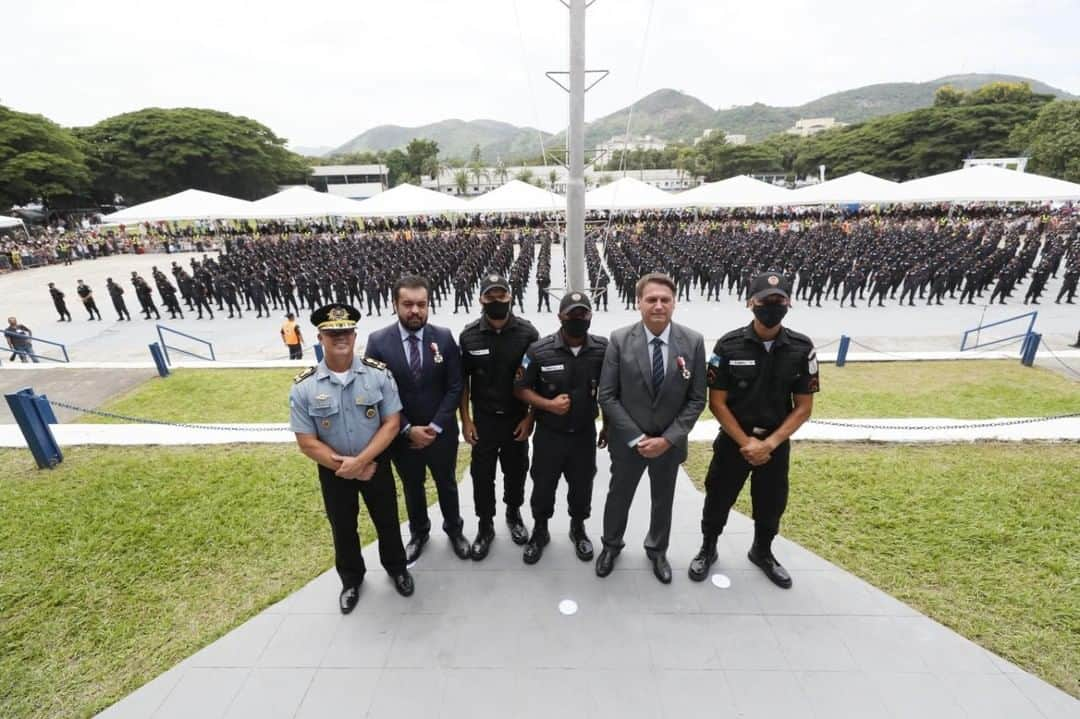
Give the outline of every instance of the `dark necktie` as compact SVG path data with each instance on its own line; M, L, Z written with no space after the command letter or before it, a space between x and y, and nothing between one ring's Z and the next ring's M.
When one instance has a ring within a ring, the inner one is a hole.
M421 360L419 350L419 340L415 334L409 334L408 338L409 346L409 364L410 370L415 381L419 382L421 374Z
M657 337L650 341L653 347L652 356L652 384L654 395L658 394L659 390L664 378L664 364L662 352L663 340Z

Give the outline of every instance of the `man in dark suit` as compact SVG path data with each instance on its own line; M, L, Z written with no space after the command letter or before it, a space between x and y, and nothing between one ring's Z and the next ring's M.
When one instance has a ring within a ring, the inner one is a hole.
M435 483L443 518L443 527L454 551L462 560L470 557L470 541L463 536L463 520L460 513L456 471L459 430L455 414L462 392L460 351L450 331L427 323L430 294L430 284L421 276L406 276L397 281L393 289L393 300L398 322L370 334L365 355L386 364L395 378L403 405L400 434L391 449L394 466L401 478L409 518L410 540L406 548L407 561L411 563L421 555L430 533L425 487L426 473L429 468Z
M599 403L608 420L611 479L603 516L603 549L596 562L596 574L603 578L612 572L616 558L624 545L623 537L636 488L646 468L650 477L651 519L644 546L656 577L664 584L671 582L671 568L666 556L671 528L672 509L677 471L687 456L687 437L706 405L706 365L703 335L670 321L675 307L676 284L668 275L651 272L637 282L635 291L642 322L614 331L606 351L598 392Z

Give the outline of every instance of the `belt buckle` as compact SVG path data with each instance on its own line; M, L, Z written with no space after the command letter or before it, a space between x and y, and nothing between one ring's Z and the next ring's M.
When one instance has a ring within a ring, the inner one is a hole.
M756 426L752 428L751 433L756 436L764 436L768 434L767 430L763 428Z

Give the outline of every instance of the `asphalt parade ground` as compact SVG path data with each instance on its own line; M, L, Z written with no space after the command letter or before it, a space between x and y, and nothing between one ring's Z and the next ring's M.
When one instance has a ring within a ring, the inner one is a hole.
M215 312L215 319L199 320L185 309L185 320L170 320L158 301L163 321L143 320L129 277L133 269L148 278L154 265L166 272L173 259L187 267L195 254L158 254L114 256L16 272L0 276L3 317L15 316L39 337L64 343L73 362L101 363L150 360L148 344L158 340L157 323L213 343L217 359L237 361L287 359L288 354L278 335L284 311L272 311L269 318L258 319L246 310L242 319L227 320L227 312ZM784 323L811 337L820 348L846 334L863 345L885 352L959 351L963 331L1038 309L1035 331L1042 332L1048 347L1063 350L1075 341L1080 327L1080 305L1053 304L1062 280L1051 278L1039 306L1022 305L1026 285L1021 284L1006 305L962 305L946 299L943 306L898 306L894 300L882 307L840 307L838 301L826 301L820 309L797 301ZM744 305L732 295L709 303L696 293L689 301L679 301L674 319L703 333L708 341L751 319ZM616 294L611 294L608 311L595 311L591 331L603 335L639 319L637 310L624 310ZM456 334L479 314L474 297L470 313L453 314L453 296L449 296L430 318L430 322L450 328ZM537 312L537 290L535 284L527 286L524 311L514 310L535 324L542 335L558 329L555 312ZM107 276L123 286L132 322L118 322L105 288ZM92 287L103 321L88 321L74 289L79 278ZM59 323L46 288L51 280L64 292L74 321ZM563 258L561 244L552 247L552 310L556 310L561 293ZM392 310L383 306L382 316L363 317L358 328L361 338L392 321ZM983 339L1024 333L1027 323L1020 321L987 332ZM170 344L203 355L208 350L200 344L173 335ZM299 318L306 346L315 342L314 330L306 320L310 310L304 309ZM59 356L59 349L39 344L36 351L49 356ZM1019 341L1009 345L1019 358ZM9 366L8 355L0 357L4 367Z

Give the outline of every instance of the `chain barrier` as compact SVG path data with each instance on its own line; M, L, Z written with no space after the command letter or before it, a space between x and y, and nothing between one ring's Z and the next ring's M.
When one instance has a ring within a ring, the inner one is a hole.
M1080 379L1080 372L1075 369L1058 356L1045 340L1046 339L1041 339L1041 346L1047 350L1056 362L1057 361L1066 371Z
M809 419L806 423L827 426L858 429L899 430L919 431L930 430L943 430L976 429L1031 424L1080 417L1080 412L1033 418L1026 418L986 421L974 420L969 422L946 425L918 425L884 424L845 422L826 420Z
M175 422L130 416L101 410L86 408L50 398L50 404L67 409L79 412L132 423L170 426L191 429L222 431L257 432L278 432L288 430L286 426L277 427L259 426L241 427L221 425L215 425Z
M889 357L901 360L908 360L910 357L883 351L870 347L854 339L849 339L850 343L865 350Z
M997 427L1037 423L1080 417L1080 412L1034 418L1024 418L1008 420L983 421L975 420L970 422L947 425L912 425L842 422L829 420L809 419L807 423L825 426L858 429L896 430L922 431L927 430L948 430ZM56 406L79 412L133 423L171 426L190 429L253 432L278 432L287 429L286 427L253 426L243 427L175 422L138 417L100 410L86 408L50 398L50 403Z

